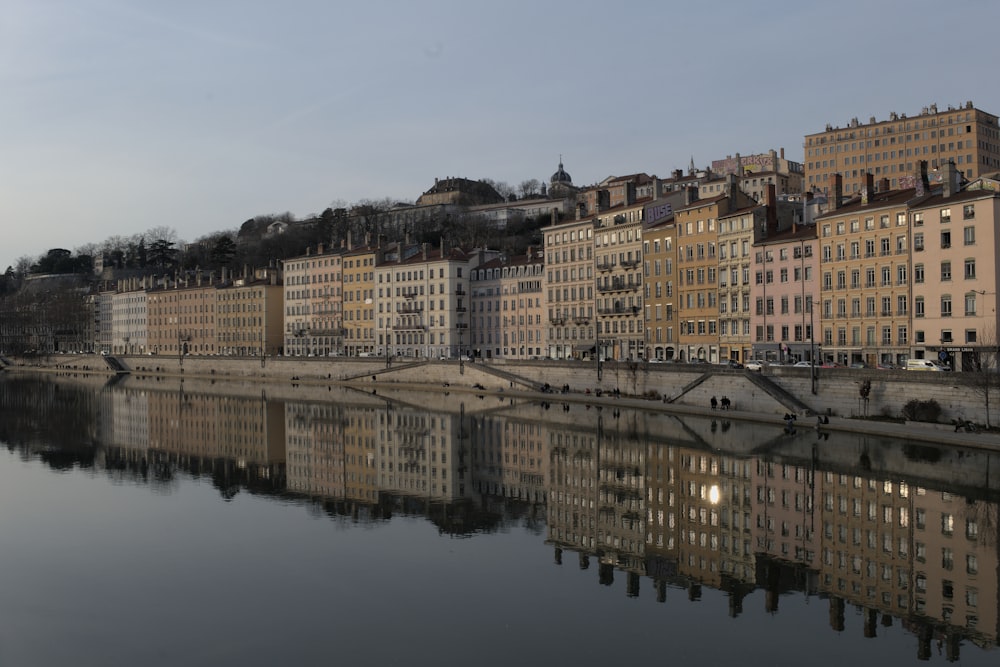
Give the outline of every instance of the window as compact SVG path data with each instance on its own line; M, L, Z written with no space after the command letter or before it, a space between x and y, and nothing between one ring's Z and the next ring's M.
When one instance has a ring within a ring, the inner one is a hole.
M923 318L925 315L925 304L924 297L915 297L914 304L914 317L919 318Z
M963 219L967 220L974 219L975 215L974 210L974 204L968 204L963 206Z
M943 208L940 212L940 223L949 223L951 219L951 215L950 208Z
M913 239L913 248L915 252L919 252L924 250L924 237L923 233L915 233Z
M964 271L966 279L975 279L976 275L976 267L974 259L966 259L964 263Z
M950 281L952 276L951 275L951 262L946 261L941 263L941 281Z
M916 264L913 269L914 277L914 283L920 284L924 283L924 264Z
M916 228L923 225L923 213L913 213L913 224Z
M952 301L950 295L943 295L941 298L941 317L951 317L952 313Z
M941 233L941 248L944 249L950 248L951 244L951 230L943 230Z
M975 226L966 226L963 230L963 239L966 246L975 244Z

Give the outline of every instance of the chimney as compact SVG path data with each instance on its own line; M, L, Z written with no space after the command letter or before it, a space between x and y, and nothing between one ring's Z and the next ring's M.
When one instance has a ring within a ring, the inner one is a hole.
M685 205L689 205L693 203L698 200L698 188L695 186L688 186L684 189L685 193Z
M350 229L347 232L346 242L347 244L347 250L349 251L353 249L352 232Z
M919 163L919 172L918 195L921 195L925 193L929 193L928 164L927 160L921 160Z
M947 198L957 193L958 189L956 166L952 160L948 160L944 166L943 196Z
M864 174L865 178L865 183L862 192L862 203L867 204L872 200L872 196L874 193L874 176L869 172Z
M831 175L831 184L832 196L829 202L828 207L831 212L836 210L841 206L843 197L843 179L840 173L835 173Z
M633 205L636 200L636 187L634 182L628 182L626 185L625 200L626 198L625 205Z
M319 243L317 247L317 255L322 255L324 251L324 247L323 243Z
M728 174L726 180L727 207L727 213L734 213L737 209L737 194L738 190L737 183L737 178L735 174ZM739 158L739 154L737 154L737 158Z
M425 242L421 244L422 253L422 257L423 261L427 261L428 257L428 248L429 244Z
M660 198L661 194L661 186L660 181L658 177L653 177L653 199L655 200Z
M785 151L783 147L781 147L780 150L780 159L784 160L785 158Z
M879 181L878 192L888 192L890 188L890 181L888 177L884 177Z
M680 180L683 176L683 170L679 169L675 169L672 173L672 178L675 180Z

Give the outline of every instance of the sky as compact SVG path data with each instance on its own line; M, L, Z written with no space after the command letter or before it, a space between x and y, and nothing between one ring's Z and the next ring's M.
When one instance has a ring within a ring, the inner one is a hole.
M384 198L413 202L440 177L488 178L514 185L532 178L546 183L562 159L576 186L588 186L609 176L641 172L664 177L693 161L701 168L727 156L784 149L787 159L803 161L803 136L858 118L885 120L891 111L916 116L924 106L965 104L1000 115L1000 90L992 67L1000 6L995 0L790 2L704 2L553 0L486 2L475 0L282 0L5 0L0 30L0 269L57 247L71 249L167 227L183 242L237 227L257 215L290 212L301 219L338 203Z

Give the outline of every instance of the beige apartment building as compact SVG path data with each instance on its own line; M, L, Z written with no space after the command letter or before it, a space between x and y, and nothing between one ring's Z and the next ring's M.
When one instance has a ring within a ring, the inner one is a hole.
M219 354L239 356L271 356L280 354L284 341L283 331L284 313L284 292L278 269L269 268L255 270L252 275L248 272L219 287L216 293L216 325L217 349Z
M821 278L822 347L820 358L844 365L863 362L873 367L882 364L903 365L910 354L910 234L907 203L916 195L916 189L890 190L884 178L876 191L870 174L861 195L838 207L839 176L835 176L829 211L815 220L819 235Z
M865 185L866 173L878 180L885 178L893 191L914 187L912 178L921 160L928 161L932 169L942 167L948 161L954 161L960 173L968 180L1000 168L1000 133L997 116L978 109L969 101L962 105L941 110L934 104L924 108L915 116L891 112L887 120L878 121L872 116L866 125L855 118L844 128L828 124L824 131L805 136L805 158L806 188L830 194L830 179L835 173L842 176L845 195L860 194Z
M594 358L596 322L595 316L594 267L594 223L592 217L560 222L554 219L551 225L544 228L546 291L545 307L547 311L547 357L555 359Z
M376 353L393 357L450 359L470 355L474 346L470 331L470 282L473 271L486 259L496 257L496 251L468 251L456 247L434 248L425 243L418 246L387 246L375 274L377 301L377 340Z
M182 355L208 355L219 353L216 324L218 284L210 276L203 279L200 275L192 281L174 281L167 284L161 283L147 292L148 351L153 354Z
M774 223L769 216L770 207L753 205L720 216L718 222L718 306L719 360L745 361L753 358L754 340L751 333L755 312L751 309L754 302L752 271L756 272L758 280L763 278L762 266L753 264L754 243L764 236L759 231ZM757 320L761 319L762 309L758 307ZM768 276L773 274L773 267L768 267Z
M645 353L645 315L643 281L642 231L645 209L650 200L635 201L629 197L622 205L601 211L594 219L594 254L596 274L597 352L600 358L607 360L643 360Z
M1000 245L1000 193L991 188L990 181L981 180L959 191L955 165L946 162L943 170L945 178L940 188L915 202L910 208L910 221L913 231L913 357L934 359L956 370L969 371L996 364L1000 327L997 299L1000 271L997 260L997 250Z
M308 248L305 255L284 261L283 266L285 308L283 334L284 355L289 356L341 356L344 352L343 303L343 250L337 249L326 252L321 244L313 253Z
M726 193L710 199L690 201L675 211L677 234L677 254L679 309L678 317L679 331L678 358L684 361L718 362L720 358L718 288L719 262L717 248L719 240L717 220L721 216L730 215L755 203L750 197L736 188L734 175L729 175Z
M544 253L530 249L525 255L495 257L473 271L471 286L471 335L476 356L484 358L539 359L546 355L546 331L543 283L545 279Z

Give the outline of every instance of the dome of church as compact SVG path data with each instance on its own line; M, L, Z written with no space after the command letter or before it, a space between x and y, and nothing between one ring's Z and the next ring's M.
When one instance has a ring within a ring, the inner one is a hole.
M563 183L564 184L572 184L571 176L564 169L561 160L559 163L558 169L552 176L550 180L551 184Z

